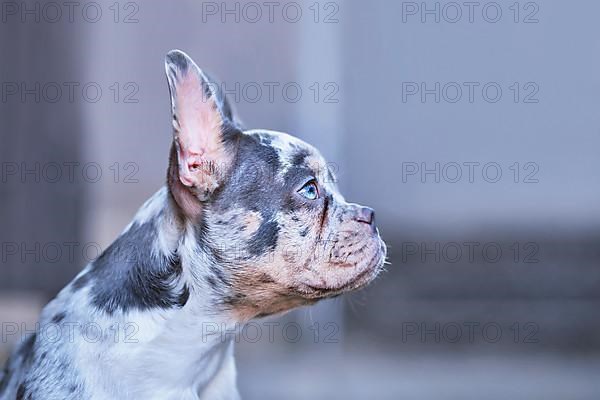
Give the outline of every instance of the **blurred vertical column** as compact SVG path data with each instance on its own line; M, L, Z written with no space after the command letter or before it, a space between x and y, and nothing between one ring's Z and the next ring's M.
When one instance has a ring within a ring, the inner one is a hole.
M3 2L0 19L0 65L2 90L0 108L0 152L2 172L0 183L0 242L1 246L0 289L5 295L7 290L35 290L51 296L64 285L81 266L80 219L85 193L85 189L75 173L73 180L69 178L68 166L79 161L82 126L80 96L69 102L69 82L79 83L80 60L77 56L84 40L81 23L69 21L68 15L44 14L44 2L28 0L16 2Z

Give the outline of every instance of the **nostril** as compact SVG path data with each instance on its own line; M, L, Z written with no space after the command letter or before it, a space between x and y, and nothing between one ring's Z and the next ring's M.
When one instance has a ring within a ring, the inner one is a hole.
M375 219L375 215L374 210L368 207L361 207L358 211L357 217L357 221L362 222L369 224L374 224Z

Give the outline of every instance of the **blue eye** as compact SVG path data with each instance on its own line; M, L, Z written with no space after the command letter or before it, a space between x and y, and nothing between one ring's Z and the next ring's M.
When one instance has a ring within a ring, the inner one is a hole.
M314 200L318 198L319 196L318 188L315 180L314 179L309 181L297 192L301 195L306 198L310 200Z

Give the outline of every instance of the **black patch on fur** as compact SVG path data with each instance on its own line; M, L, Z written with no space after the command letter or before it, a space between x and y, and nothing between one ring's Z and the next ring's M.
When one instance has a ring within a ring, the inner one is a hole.
M224 272L219 266L211 265L210 268L211 274L212 276L217 278L222 284L227 285L229 284L228 280L227 280Z
M272 137L271 135L262 134L261 133L260 138L262 144L270 146L272 143L273 138Z
M34 351L34 347L37 336L35 333L30 336L23 342L18 350L17 354L21 357L23 358L24 362L30 360L33 356Z
M294 165L287 170L284 177L285 181L289 183L290 186L299 186L305 183L310 179L317 177L317 173L308 167L301 165Z
M118 310L125 312L132 310L144 311L155 308L167 309L181 305L183 300L187 301L186 287L182 292L177 292L175 286L181 275L182 269L179 257L171 255L155 255L151 250L157 238L155 223L151 221L143 224L135 224L107 248L93 263L90 271L92 303L99 309L111 314Z
M210 287L214 289L217 288L217 283L215 279L212 275L208 275L206 278L207 281Z
M309 228L308 227L304 228L304 229L300 231L300 236L302 237L306 237L309 231Z
M205 216L203 212L199 218L194 225L194 234L196 238L197 241L202 243L205 240L207 231L207 227L206 223L204 219Z
M212 211L217 215L238 208L259 213L261 217L261 224L248 242L247 253L251 256L261 255L273 251L276 247L281 228L276 220L276 214L282 210L292 212L302 208L318 209L323 205L323 201L306 201L295 193L299 187L310 179L318 176L318 171L314 171L306 165L306 159L313 153L308 149L292 145L291 165L281 180L282 161L279 152L272 145L271 135L267 132L252 134L240 134L233 125L226 123L224 127L224 141L228 146L235 147L235 157L225 184L215 190L211 204ZM199 245L209 252L217 264L223 264L244 253L237 249L217 248L210 242L205 221L198 221L196 235ZM227 282L220 271L211 271L212 279L206 281L212 287ZM218 224L227 225L229 221L217 220ZM292 216L295 222L299 221L298 217Z
M187 303L189 299L190 295L190 291L188 286L186 285L184 285L183 289L179 297L178 302L178 306L181 307L185 306Z
M252 211L260 213L262 220L260 227L250 240L249 250L252 255L264 254L276 246L279 231L279 227L274 220L275 214L281 207L282 199L289 190L284 183L275 178L281 167L278 153L274 148L262 142L257 136L247 135L239 135L238 149L230 177L223 189L217 193L214 204L218 211L226 211L231 208L239 207Z
M307 149L299 148L294 154L291 161L292 165L297 166L299 166L304 164L305 160L310 154L310 153Z
M54 315L51 321L54 324L58 324L62 322L65 319L66 315L64 312L57 313L59 314Z
M275 176L281 168L279 157L275 149L270 146L261 143L258 138L248 135L240 135L237 153L228 183L219 194L216 200L222 208L226 209L232 206L241 206L252 211L261 211L270 208L268 205L280 198L281 186L275 182Z
M251 254L256 255L264 254L268 251L273 251L276 247L278 235L280 228L276 221L268 221L262 223L257 231L249 241L249 250Z
M304 201L295 193L299 186L318 175L318 171L314 171L306 165L306 158L312 154L310 150L296 146L291 156L291 165L281 180L278 175L282 168L281 162L278 151L272 146L269 134L265 132L251 135L238 135L238 143L236 155L227 184L216 194L214 203L217 212L224 212L231 208L241 208L260 213L262 220L261 224L248 243L248 252L253 256L267 253L276 248L280 227L275 220L276 213L282 210L291 212L303 208L316 208L321 206L321 202Z
M19 385L16 396L16 400L23 400L26 392L26 388L24 383L23 383Z

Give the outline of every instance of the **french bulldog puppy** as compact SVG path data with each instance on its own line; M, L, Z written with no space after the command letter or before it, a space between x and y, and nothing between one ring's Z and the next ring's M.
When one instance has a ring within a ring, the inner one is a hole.
M46 306L40 318L40 329L18 347L0 376L0 400L99 400L238 399L232 341L205 325L227 327L308 304L365 286L381 272L387 250L375 226L374 212L369 208L346 202L336 187L335 178L317 149L289 134L261 129L243 130L233 117L231 107L219 90L186 54L175 49L167 54L165 64L170 93L173 131L166 185L145 203L121 235Z

